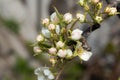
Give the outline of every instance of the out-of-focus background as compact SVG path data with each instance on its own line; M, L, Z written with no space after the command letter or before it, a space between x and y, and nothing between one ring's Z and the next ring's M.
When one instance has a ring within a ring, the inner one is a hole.
M54 10L52 6L56 6L60 13L64 13L68 12L75 13L79 10L81 10L81 9L77 4L77 0L0 0L0 80L37 80L36 76L34 74L34 69L37 67L41 66L50 65L48 61L44 60L41 56L34 57L33 54L32 45L35 40L35 39L41 28L41 24L40 23L41 19L48 17L48 16L54 12ZM90 35L88 39L88 42L92 49L93 55L91 59L87 62L80 63L79 59L72 63L67 66L70 66L66 68L61 76L61 80L120 80L120 20L117 15L108 19L101 24L101 28L97 30ZM107 2L111 4L113 4L115 0L102 0L105 5L107 5ZM85 26L88 26L85 24L83 25L79 25L80 28L81 26L83 30Z

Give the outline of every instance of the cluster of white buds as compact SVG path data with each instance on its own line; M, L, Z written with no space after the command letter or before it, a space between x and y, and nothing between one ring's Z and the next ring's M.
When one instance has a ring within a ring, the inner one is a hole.
M38 76L38 80L54 80L54 78L55 78L53 74L48 67L41 67L37 68L34 72L36 76L37 75Z
M66 26L70 24L72 24L71 22L73 21L74 23L74 20L79 20L77 21L84 22L85 20L85 15L81 14L82 13L77 13L76 15L76 19L73 20L73 17L71 13L66 13L63 15L62 16L60 15L56 12L54 12L50 17L50 19L47 18L43 19L42 23L44 27L42 28L41 32L42 33L37 36L36 40L38 44L34 47L34 52L38 53L42 53L43 52L44 54L44 51L50 55L52 57L54 57L54 58L50 59L50 63L51 61L54 65L57 61L58 60L55 60L55 57L58 57L61 59L71 59L77 56L80 56L78 55L83 53L78 53L76 56L75 52L77 52L71 48L74 46L74 47L77 45L73 44L72 46L67 45L66 43L69 39L74 41L76 42L80 42L80 40L82 37L82 35L83 31L79 29L71 29L67 30L67 27L65 27ZM62 26L60 23L64 24ZM80 48L82 46L81 44ZM60 22L61 20L62 22ZM64 27L63 26L64 25L65 25ZM60 17L62 18L59 18ZM68 33L70 34L67 34Z
M106 13L108 13L110 15L115 15L117 13L117 9L114 7L108 7L110 6L106 7L105 12Z
M79 0L79 5L83 8L85 12L83 14L79 13L77 13L75 19L71 13L60 14L55 7L55 12L48 18L43 19L42 22L43 28L42 26L41 33L37 36L35 44L33 49L35 53L48 54L49 58L49 60L52 64L54 66L59 64L56 63L62 64L62 65L66 62L71 60L76 57L78 57L81 59L79 60L88 61L92 55L92 52L88 51L84 48L85 40L84 34L83 31L78 28L76 30L75 25L75 24L79 22L82 23L87 23L91 25L91 24L93 25L97 23L98 24L99 24L106 18L114 15L117 14L117 9L114 7L107 7L106 6L105 11L102 6L104 4L98 0ZM54 76L49 69L49 68L45 67L47 68L38 68L35 70L35 74L38 76L38 80L53 80L54 78ZM89 17L89 19L86 18ZM93 7L94 5L94 9Z

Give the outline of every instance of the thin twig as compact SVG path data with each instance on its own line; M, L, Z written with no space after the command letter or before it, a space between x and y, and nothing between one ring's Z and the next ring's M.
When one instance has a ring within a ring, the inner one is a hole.
M60 71L59 71L58 75L57 75L55 80L59 80L59 78L64 69L65 66L64 65Z
M78 21L80 20L78 19L76 19L73 23L70 29L71 31L74 27L74 26L77 22Z

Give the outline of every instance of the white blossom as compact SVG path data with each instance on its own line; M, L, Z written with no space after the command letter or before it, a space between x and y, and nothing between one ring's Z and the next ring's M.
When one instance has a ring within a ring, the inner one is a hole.
M53 24L49 24L48 29L50 30L54 30L55 29L55 25Z
M65 44L61 41L58 41L56 44L57 49L58 48L62 48L64 45Z
M74 30L73 30L71 34L71 38L74 40L79 40L80 39L83 32L82 30L76 29Z
M84 22L85 20L85 16L83 14L77 13L76 16L79 20L80 22Z
M60 49L57 54L59 57L64 58L65 58L67 54L66 51L67 50L64 50Z
M111 7L113 8L110 8L110 11L109 15L115 15L117 13L117 9L115 7Z
M39 53L42 52L42 51L39 46L34 46L33 50L35 53Z
M103 20L102 17L98 16L96 16L95 19L97 22L98 23L99 23Z
M36 40L39 42L44 41L44 39L43 34L42 36L41 34L37 36Z
M42 28L41 33L42 31L43 36L47 38L50 38L50 34L51 34L49 30L45 28Z
M50 72L49 68L47 68L43 70L43 73L47 76L49 76L51 74L51 70Z
M110 15L115 15L117 13L117 9L114 7L106 7L105 12L109 14Z
M52 15L50 17L50 18L53 23L57 23L59 21L59 17L58 19L56 12L52 13Z
M66 13L65 15L64 13L63 19L64 17L64 21L67 23L70 23L71 22L73 18L71 13Z
M86 51L85 51L78 56L84 61L88 61L91 56L92 56L92 52Z
M48 67L40 67L36 69L35 69L34 73L35 73L36 76L37 74L38 80L53 80L55 78L53 74Z
M49 53L51 54L55 54L57 51L57 49L53 47L49 49Z
M41 68L37 68L37 70L36 68L34 72L35 74L36 75L37 75L38 80L45 80L45 76L43 75L42 70Z

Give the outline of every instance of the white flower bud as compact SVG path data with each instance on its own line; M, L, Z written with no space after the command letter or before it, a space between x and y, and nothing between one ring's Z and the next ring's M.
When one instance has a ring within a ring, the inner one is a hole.
M66 56L67 58L71 58L73 54L73 53L71 49L67 49L66 51L67 55Z
M52 13L51 17L50 15L51 22L56 23L58 23L59 19L57 16L56 12Z
M55 30L58 35L60 34L60 26L58 25L56 25L56 30Z
M52 64L54 66L57 61L55 58L50 58L49 60Z
M67 50L64 50L60 49L57 54L59 57L64 58L65 58L66 54L67 54L66 51Z
M99 2L99 0L93 0L91 1L95 4Z
M48 25L49 24L49 20L50 19L46 18L42 20L42 24L44 25Z
M53 24L49 24L48 29L50 30L54 30L55 29L55 25Z
M47 38L50 38L50 34L51 34L49 30L44 28L43 27L41 31L43 35L43 36Z
M99 23L103 20L102 17L98 16L96 16L95 19L97 23Z
M92 55L92 53L87 51L84 51L83 53L78 56L84 61L88 61L89 59Z
M40 46L34 46L33 50L35 53L39 53L43 51L38 47Z
M84 0L79 0L78 4L79 3L82 7L84 4Z
M49 49L49 53L51 54L55 54L57 51L57 49L53 47Z
M41 34L37 36L36 40L39 42L44 41L44 38Z
M108 7L110 6L106 7L104 12L107 13L111 12L110 11L110 7Z
M80 22L84 22L85 20L85 16L83 14L77 13L76 16L79 20Z
M65 44L61 41L58 41L56 44L57 49L58 48L62 48L64 45Z
M64 17L64 21L67 23L70 23L72 20L73 19L72 14L68 13L66 13L65 15L64 13L63 19Z
M80 39L83 32L82 30L76 29L72 31L71 35L71 39L75 40L79 40Z

